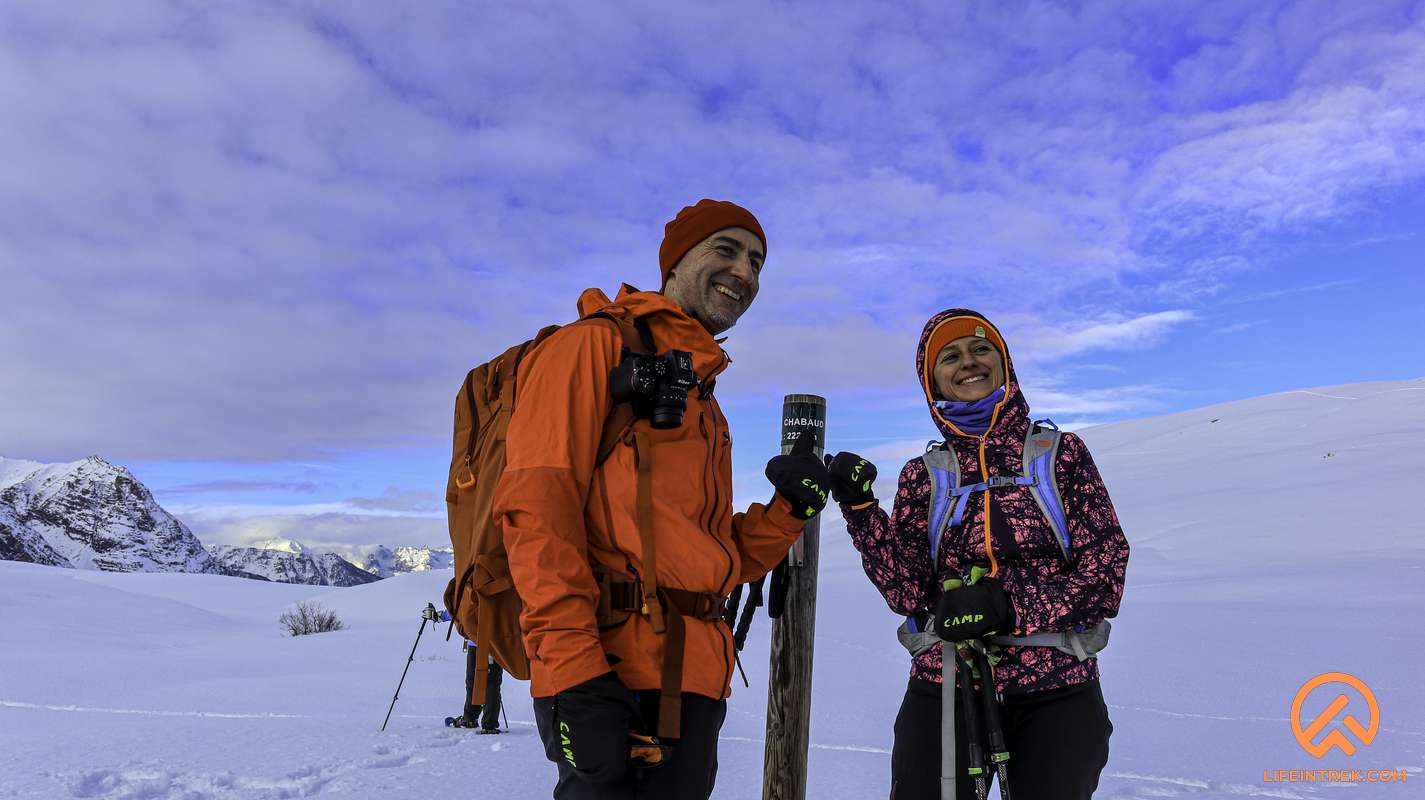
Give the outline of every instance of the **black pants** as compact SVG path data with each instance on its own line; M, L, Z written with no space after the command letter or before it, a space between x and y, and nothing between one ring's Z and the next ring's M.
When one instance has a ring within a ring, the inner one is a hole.
M466 692L463 716L468 720L474 720L479 716L481 728L492 729L499 727L501 707L501 693L502 671L499 665L492 661L488 664L489 669L483 707L471 702L479 659L483 655L478 655L475 647L471 645L466 648L467 659L465 684Z
M564 760L555 720L554 698L534 698L534 712L539 734L544 744L547 758L558 766L558 780L551 796L557 800L706 800L712 793L716 777L718 737L726 715L726 702L686 693L682 697L681 738L672 742L672 759L658 767L634 769L622 780L614 783L597 785L587 782ZM659 692L655 689L635 692L647 730L656 730Z
M1036 694L1006 697L1002 707L1002 725L1011 759L1008 763L1009 787L1014 800L1088 800L1096 789L1100 772L1106 764L1112 727L1098 681ZM892 759L892 800L940 800L941 684L912 678L895 723ZM956 691L957 800L973 800L973 786L965 771L967 766L966 734L959 695Z

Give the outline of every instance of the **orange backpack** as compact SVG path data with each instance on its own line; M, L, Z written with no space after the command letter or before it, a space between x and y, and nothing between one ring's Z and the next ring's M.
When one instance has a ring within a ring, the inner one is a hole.
M453 449L446 491L449 531L454 551L455 576L445 590L444 603L454 626L480 653L471 703L483 704L490 657L515 678L527 681L530 670L519 621L522 604L511 579L501 524L491 515L495 490L506 463L506 434L518 397L517 377L522 360L561 326L555 324L541 329L532 340L513 346L494 359L469 371L455 401ZM605 421L596 464L604 462L634 418L631 406L620 402ZM624 347L635 353L649 352L633 322L598 311L580 321L598 318L614 321L623 336Z

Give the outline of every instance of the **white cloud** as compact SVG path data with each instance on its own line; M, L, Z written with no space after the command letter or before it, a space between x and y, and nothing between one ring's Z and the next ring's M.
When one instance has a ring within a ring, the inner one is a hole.
M425 546L449 546L448 533L444 519L395 515L363 515L329 512L307 514L297 513L245 516L180 516L204 544L247 546L271 539L290 539L316 550L335 550L348 545Z
M1088 417L1102 419L1108 416L1125 416L1140 414L1155 407L1160 400L1172 391L1164 387L1153 385L1129 385L1098 389L1071 389L1057 388L1047 385L1031 385L1024 388L1026 397L1031 399L1035 417L1062 415L1071 415L1076 418Z
M1221 335L1228 335L1245 331L1268 323L1268 320L1260 319L1243 321L1222 326L1216 326L1211 329L1214 334Z
M1074 324L1063 328L1048 327L1037 321L1013 316L1001 325L1015 358L1024 361L1051 361L1092 352L1129 350L1152 346L1174 329L1196 319L1195 313L1184 310L1170 310L1123 318L1112 318L1095 322Z

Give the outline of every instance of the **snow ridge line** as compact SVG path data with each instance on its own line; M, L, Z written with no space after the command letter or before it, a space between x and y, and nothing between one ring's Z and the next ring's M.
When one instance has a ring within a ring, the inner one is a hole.
M1362 398L1339 395L1334 395L1308 390L1293 390L1279 393L1285 395L1298 394L1323 398L1329 399L1348 400L1356 401Z
M843 745L830 745L811 743L809 749L877 754L882 755L891 755L891 749L865 746ZM731 741L761 745L765 745L765 739L747 737L721 735L718 741Z
M813 749L844 752L853 752L886 755L891 755L891 749L866 746L842 745L831 745L811 743L808 748ZM761 745L765 745L765 739L759 738L724 735L719 735L719 742L728 741ZM517 720L508 720L509 726L521 726L536 727L533 721ZM397 718L431 719L430 715L396 714Z
M1176 718L1209 720L1214 721L1288 723L1290 719L1286 717L1276 717L1249 715L1217 715L1174 711L1150 707L1113 704L1107 704L1110 709L1124 711L1156 714ZM1416 736L1425 736L1425 732L1407 728L1389 727L1382 725L1380 730L1389 733Z
M240 713L193 711L175 711L84 707L73 705L56 705L29 703L14 701L0 700L0 708L9 708L88 713L104 713L153 716L222 718L237 719L310 719L312 715L270 713Z

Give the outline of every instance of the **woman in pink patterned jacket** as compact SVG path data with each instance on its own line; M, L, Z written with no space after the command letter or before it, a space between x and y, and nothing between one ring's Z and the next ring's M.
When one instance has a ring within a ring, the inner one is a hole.
M933 420L950 447L941 458L955 460L962 487L993 482L992 487L955 498L959 515L940 514L942 533L931 556L932 475L925 459L914 458L901 469L893 511L888 515L870 491L876 468L854 454L843 452L830 461L833 489L867 574L895 613L910 620L901 631L931 629L915 648L909 685L895 724L891 797L895 800L939 800L942 796L942 641L978 641L1039 635L1032 646L992 645L1000 657L993 673L1006 748L1008 782L1016 800L1091 797L1107 757L1111 730L1095 657L1046 645L1047 634L1106 635L1104 620L1117 614L1130 550L1106 489L1085 444L1071 433L1061 434L1051 471L1063 506L1058 527L1049 519L1058 512L1029 486L1023 458L1033 423L1002 336L986 318L967 309L951 309L931 317L920 338L915 364ZM955 794L972 799L963 690L955 696ZM974 567L975 584L943 590L945 579L970 576ZM1041 446L1059 434L1033 427ZM984 710L972 709L972 723L985 730Z

